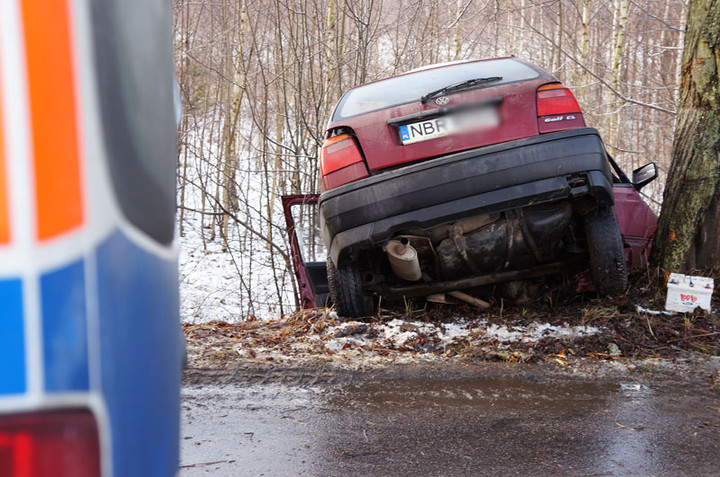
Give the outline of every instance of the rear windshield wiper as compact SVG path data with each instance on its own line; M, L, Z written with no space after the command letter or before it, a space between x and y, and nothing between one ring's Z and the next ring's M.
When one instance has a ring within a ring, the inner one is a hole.
M430 99L455 91L473 88L473 87L487 83L498 81L504 79L499 76L495 76L491 77L487 77L475 78L450 85L431 92L421 97L421 103L424 104Z

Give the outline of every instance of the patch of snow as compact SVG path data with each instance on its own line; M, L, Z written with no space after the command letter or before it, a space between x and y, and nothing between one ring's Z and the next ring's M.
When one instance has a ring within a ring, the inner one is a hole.
M334 338L327 341L325 343L326 348L333 353L337 353L342 351L348 345L363 345L362 340L352 337L342 337L338 338Z
M421 322L411 321L405 321L398 319L394 319L391 321L379 326L383 339L397 346L404 346L409 341L422 335L427 336L435 336L438 332L438 328L434 325Z
M467 337L470 331L469 328L470 324L466 320L461 320L461 321L449 323L444 323L441 325L442 333L440 337L443 343L449 343L459 338L463 338Z
M636 305L636 310L641 313L644 313L652 315L661 315L659 314L671 316L675 314L674 312L668 311L659 311L647 309L639 305Z
M484 331L486 337L496 339L504 343L518 342L531 343L547 337L558 339L566 339L583 337L597 334L601 331L599 328L587 326L570 326L566 324L562 326L555 326L548 323L532 323L527 326L513 326L490 324Z

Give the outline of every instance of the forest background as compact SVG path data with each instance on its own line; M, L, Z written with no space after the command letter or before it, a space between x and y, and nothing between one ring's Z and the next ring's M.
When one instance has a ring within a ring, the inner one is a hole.
M318 152L332 107L347 88L430 64L461 59L518 56L544 68L573 90L584 112L586 124L599 130L610 153L627 172L649 162L657 162L661 178L642 190L646 201L659 211L665 177L671 161L687 3L681 0L258 0L174 0L176 65L183 107L178 150L178 214L181 243L182 310L185 321L240 320L255 317L270 318L296 309L296 294L280 199L285 194L318 192ZM307 240L307 259L324 259L314 240Z

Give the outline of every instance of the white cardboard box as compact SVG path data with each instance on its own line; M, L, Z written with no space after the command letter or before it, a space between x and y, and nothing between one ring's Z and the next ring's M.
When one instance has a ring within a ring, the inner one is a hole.
M668 280L668 288L665 309L670 311L685 312L693 312L695 308L699 307L709 312L711 311L711 299L714 288L714 280L710 278L684 275L676 273L672 273Z

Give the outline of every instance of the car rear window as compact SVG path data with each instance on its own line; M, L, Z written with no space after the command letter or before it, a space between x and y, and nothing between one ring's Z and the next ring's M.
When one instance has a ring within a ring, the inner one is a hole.
M500 76L502 80L492 83L492 86L514 82L528 80L542 76L541 72L522 62L510 58L462 63L441 67L421 70L367 84L348 91L341 99L333 116L334 121L397 105L419 100L423 95L443 87L466 80L483 77Z

